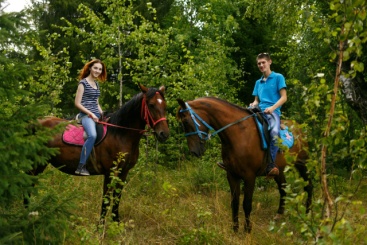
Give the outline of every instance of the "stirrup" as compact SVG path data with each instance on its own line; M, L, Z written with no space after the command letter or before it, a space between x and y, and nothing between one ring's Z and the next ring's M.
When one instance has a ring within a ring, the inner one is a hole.
M269 179L279 175L279 169L276 167L274 167L267 173L266 178Z

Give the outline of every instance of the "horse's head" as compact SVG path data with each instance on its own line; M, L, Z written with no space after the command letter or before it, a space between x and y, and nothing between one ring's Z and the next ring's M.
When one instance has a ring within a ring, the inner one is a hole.
M193 113L194 113L187 103L186 103L181 99L177 99L180 106L177 113L177 119L182 122L183 127L187 141L190 152L195 156L200 157L204 154L205 150L205 140L207 139L208 135L209 128L202 125L204 123L198 122Z
M142 116L148 125L154 130L156 137L158 141L163 142L167 140L169 136L169 131L168 124L166 118L166 102L164 97L165 89L164 85L158 89L152 88L148 88L141 84L138 85L143 93Z

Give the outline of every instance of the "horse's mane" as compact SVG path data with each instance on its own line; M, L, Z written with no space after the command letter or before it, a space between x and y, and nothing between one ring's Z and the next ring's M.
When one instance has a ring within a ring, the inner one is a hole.
M209 97L203 97L201 98L207 99L219 101L219 102L227 104L227 105L238 109L246 112L251 113L251 111L248 111L250 110L246 108L227 101L226 100L215 97L207 96Z
M140 117L143 94L142 92L139 93L135 95L134 95L132 99L128 101L119 109L111 115L110 120L109 122L113 124L122 126L127 125L132 121L137 119L135 118L138 116ZM159 89L153 88L149 88L147 92L146 93L146 98L149 99L153 97L156 93L157 92L164 98L164 94ZM115 127L111 127L110 129L116 129Z

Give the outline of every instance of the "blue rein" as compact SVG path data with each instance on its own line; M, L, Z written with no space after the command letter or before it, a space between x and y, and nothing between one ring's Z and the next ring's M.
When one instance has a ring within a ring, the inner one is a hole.
M200 139L204 140L208 140L213 136L214 136L227 128L232 126L251 117L256 116L256 114L252 114L242 118L225 126L218 130L212 133L207 133L199 129L200 125L198 121L196 120L198 120L205 126L210 130L215 130L207 123L197 114L195 112L189 105L186 101L185 103L186 107L186 109L181 109L180 112L184 112L189 111L192 119L194 123L196 131L187 133L186 132L185 137L192 135L198 135ZM205 135L205 137L202 136Z

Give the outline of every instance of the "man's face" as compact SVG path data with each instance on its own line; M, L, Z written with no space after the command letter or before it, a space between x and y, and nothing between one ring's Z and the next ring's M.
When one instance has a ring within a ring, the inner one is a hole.
M269 70L270 70L271 60L268 60L264 58L259 58L257 61L257 63L259 70L263 73Z

